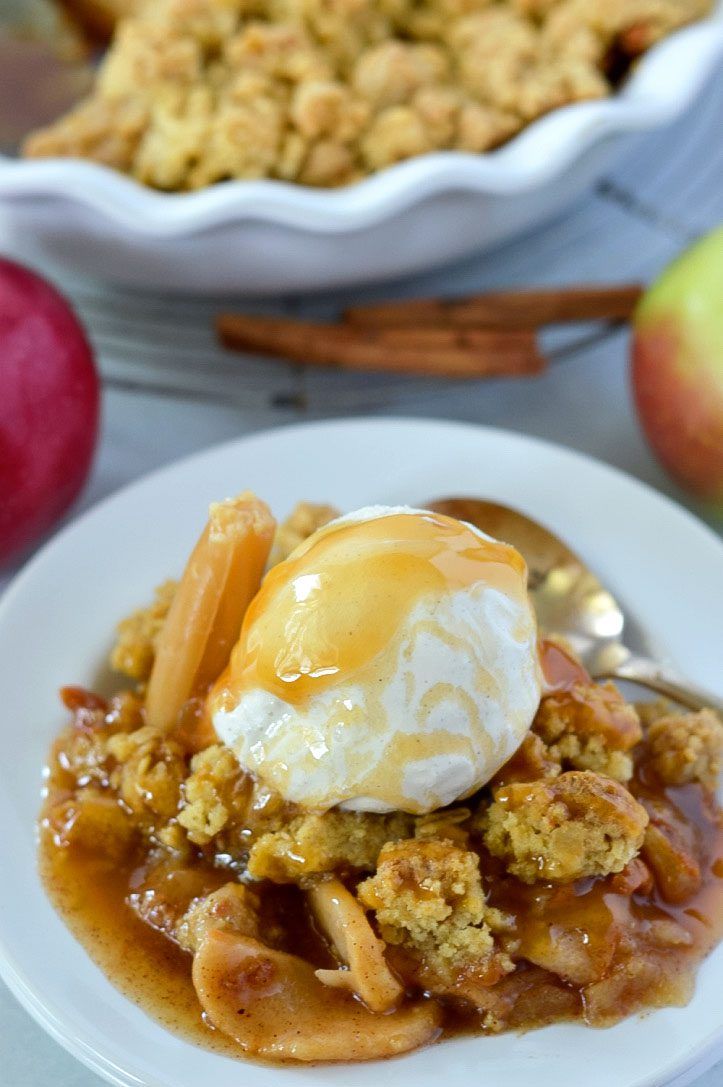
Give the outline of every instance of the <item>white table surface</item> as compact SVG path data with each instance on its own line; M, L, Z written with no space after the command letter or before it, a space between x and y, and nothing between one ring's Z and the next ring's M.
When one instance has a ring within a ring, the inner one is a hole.
M91 480L71 516L147 471L207 445L283 423L328 416L366 413L434 416L496 425L543 437L586 452L623 469L681 501L686 501L653 460L638 430L629 393L625 333L615 329L580 329L546 334L545 345L556 360L544 376L525 382L490 381L462 385L313 371L274 362L228 355L215 346L209 321L219 302L144 297L69 280L60 268L44 268L74 300L95 342L104 381L102 440ZM498 251L401 284L308 301L289 299L260 301L256 310L330 315L343 303L392 295L459 294L496 287L596 281L648 280L687 243L723 220L723 72L687 118L664 131L631 144L623 161L584 199L559 220ZM98 1087L100 1081L48 1038L0 985L0 1086L5 1087ZM723 1061L695 1081L695 1087L723 1087ZM0 592L13 573L0 572ZM0 252L8 252L3 242L0 214Z

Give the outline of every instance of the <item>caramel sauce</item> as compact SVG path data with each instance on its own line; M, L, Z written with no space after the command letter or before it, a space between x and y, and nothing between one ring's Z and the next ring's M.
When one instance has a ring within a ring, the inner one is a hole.
M61 849L56 846L50 833L43 831L40 842L40 873L49 898L71 932L95 963L123 995L166 1029L188 1041L228 1056L239 1056L238 1047L228 1038L205 1023L191 979L191 957L156 929L143 922L128 903L132 876L138 865L111 863L102 856L72 845Z
M232 873L197 857L190 869L168 860L158 863L139 850L120 863L72 843L60 848L47 824L41 826L39 868L45 890L70 931L97 965L123 995L169 1031L186 1040L220 1054L238 1058L242 1051L234 1041L212 1027L204 1017L191 978L192 957L169 936L170 922L177 920L195 897L208 894L234 878ZM302 893L296 886L262 885L262 929L266 942L310 961L315 967L334 968L338 966L313 922ZM131 903L155 894L159 903L145 910L143 921ZM164 904L167 897L172 899L170 914Z
M557 642L549 639L541 638L538 645L538 655L541 669L545 684L545 693L549 694L564 691L569 691L575 684L589 684L591 680L589 674L583 666Z
M452 999L443 1000L443 1034L484 1033L486 1010L506 1029L527 1029L570 1018L601 1026L648 1007L685 1003L690 997L698 963L723 938L723 820L712 795L697 783L664 788L645 762L642 747L630 789L652 815L665 823L694 855L700 878L696 891L678 903L666 900L664 883L657 885L644 859L635 858L621 874L559 886L549 883L524 884L510 876L474 835L468 847L478 851L488 902L514 918L514 926L500 939L512 941L525 958L508 977L480 978L475 990L479 1011ZM175 924L191 903L237 877L228 857L199 851L183 862L139 842L118 860L68 838L53 816L72 793L74 779L65 760L62 735L54 747L41 826L39 864L43 882L51 901L75 937L117 988L164 1028L193 1043L230 1057L241 1057L240 1046L205 1022L191 979L191 957L175 943ZM270 946L301 956L317 968L339 966L313 921L302 889L265 882L253 886L260 899L261 939ZM74 716L73 728L90 735L107 707L103 700L78 688L64 688L63 697ZM561 964L561 948L568 971L564 979L547 967Z
M550 945L569 940L577 958L582 947L592 975L609 975L617 963L632 956L645 957L651 968L639 987L617 992L614 1005L597 1009L593 1023L603 1024L628 1013L658 1004L683 1004L689 998L697 964L723 936L723 829L698 785L661 790L636 780L636 790L675 805L692 827L704 852L703 883L694 897L677 907L665 902L654 887L625 892L625 874L558 887L551 884L526 885L505 874L498 863L479 847L489 902L515 917L514 938L521 940L521 950L542 963ZM160 885L151 860L140 851L119 864L73 844L60 848L46 824L40 838L40 871L48 895L74 936L122 994L171 1032L193 1043L228 1056L240 1057L239 1046L205 1022L191 979L191 958L168 935L163 909L147 912L143 921L131 905L132 899ZM507 1028L528 1029L563 1019L587 1018L585 976L565 983L547 969L522 964L499 988L510 990ZM337 965L312 920L298 887L259 884L265 939L323 968ZM180 914L194 896L211 892L233 876L199 856L189 871L164 861L163 879L179 884L176 912ZM482 1013L450 1001L444 1008L444 1036L482 1032ZM644 934L654 921L676 921L690 936L690 945L652 948ZM51 790L48 805L60 796ZM630 938L642 928L643 938Z
M212 694L212 707L231 709L244 691L261 688L294 705L304 704L315 694L345 678L359 674L368 663L383 654L419 599L426 594L454 592L481 581L519 600L524 593L526 567L520 554L511 546L481 537L471 527L439 514L393 514L366 521L330 526L315 534L310 544L271 570L248 610L231 662Z

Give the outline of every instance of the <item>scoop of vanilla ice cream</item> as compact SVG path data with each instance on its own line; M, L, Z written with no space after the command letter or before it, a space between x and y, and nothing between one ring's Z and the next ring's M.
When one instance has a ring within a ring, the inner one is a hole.
M518 747L530 725L541 697L535 619L526 591L526 566L517 551L452 518L404 507L368 507L328 524L271 571L249 611L229 668L212 693L210 708L217 735L235 752L242 766L290 801L319 812L337 805L347 810L429 812L473 793L493 776Z

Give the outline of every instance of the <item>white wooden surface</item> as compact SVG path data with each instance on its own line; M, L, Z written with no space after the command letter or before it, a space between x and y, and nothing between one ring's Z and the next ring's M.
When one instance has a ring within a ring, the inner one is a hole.
M105 385L102 441L90 484L72 515L150 469L208 445L269 426L325 416L365 413L427 415L498 425L561 442L612 463L685 502L651 457L636 425L627 382L626 337L618 330L581 329L547 334L546 345L556 361L547 374L533 381L453 384L307 371L281 363L229 355L215 347L209 321L220 301L153 299L68 280L61 269L44 268L73 297L97 347ZM352 301L397 295L455 294L508 285L649 279L689 241L723 220L723 72L688 117L669 129L631 144L625 160L563 218L496 252L395 286L303 301L287 299L259 303L257 309L323 316ZM52 1042L0 986L0 1086L5 1087L98 1087L100 1081ZM723 1087L723 1062L695 1081L695 1087ZM12 573L0 574L0 592Z

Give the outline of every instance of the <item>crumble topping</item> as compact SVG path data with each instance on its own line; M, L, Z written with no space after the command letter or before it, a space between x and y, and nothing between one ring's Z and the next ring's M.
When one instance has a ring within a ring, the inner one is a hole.
M663 36L708 12L711 0L481 0L215 0L156 0L120 22L92 94L69 114L29 138L24 151L31 156L77 155L112 166L151 186L168 190L194 189L231 178L272 177L313 186L341 186L391 164L428 151L450 149L480 152L496 147L543 113L572 102L605 97L637 56Z
M118 624L116 642L110 657L110 665L116 671L138 681L146 681L150 675L155 657L156 643L171 604L176 587L176 581L168 580L155 590L154 599L148 606L137 610Z
M548 757L569 768L594 771L625 783L631 778L633 766L631 751L642 738L642 731L638 715L634 707L626 702L613 684L608 682L601 684L575 684L571 689L543 699L533 724L533 730L546 744Z
M381 848L386 842L405 836L411 829L412 818L401 812L386 815L336 811L332 810L323 814L308 814L295 817L281 830L263 835L252 846L248 861L248 872L256 879L266 878L280 883L295 882L305 876L332 871L338 868L373 870Z
M334 506L305 502L299 502L287 519L278 525L269 560L270 567L286 559L293 550L322 527L339 516L339 512Z
M553 755L540 736L534 732L530 732L524 738L520 746L515 753L494 777L491 784L496 787L517 782L528 782L557 777L562 771L561 759Z
M130 810L153 827L164 824L174 817L179 807L182 783L186 772L183 748L172 739L159 734L149 726L143 726L132 733L120 732L107 740L107 751L116 763L110 774L110 783Z
M640 849L648 820L647 812L620 783L590 771L568 771L553 780L511 784L496 789L492 804L482 813L481 822L485 844L492 854L502 859L510 872L526 883L542 880L568 882L586 876L601 876L621 871Z
M206 845L227 826L240 809L245 812L247 806L245 802L248 791L248 780L233 753L222 744L214 744L195 755L190 764L190 772L184 783L182 804L178 816L178 821L185 829L191 842L200 846Z
M386 943L421 955L426 976L433 975L438 989L440 980L451 985L459 973L460 966L479 968L481 962L486 964L496 951L493 929L505 928L505 918L499 911L487 906L481 880L478 856L444 839L414 839L385 844L379 855L375 874L358 886L358 896L363 905L375 912L382 937ZM514 967L506 955L496 953L497 978Z
M713 710L705 709L697 713L667 713L653 721L648 729L647 736L650 763L662 781L670 785L681 785L695 781L713 787L723 767L723 723Z

